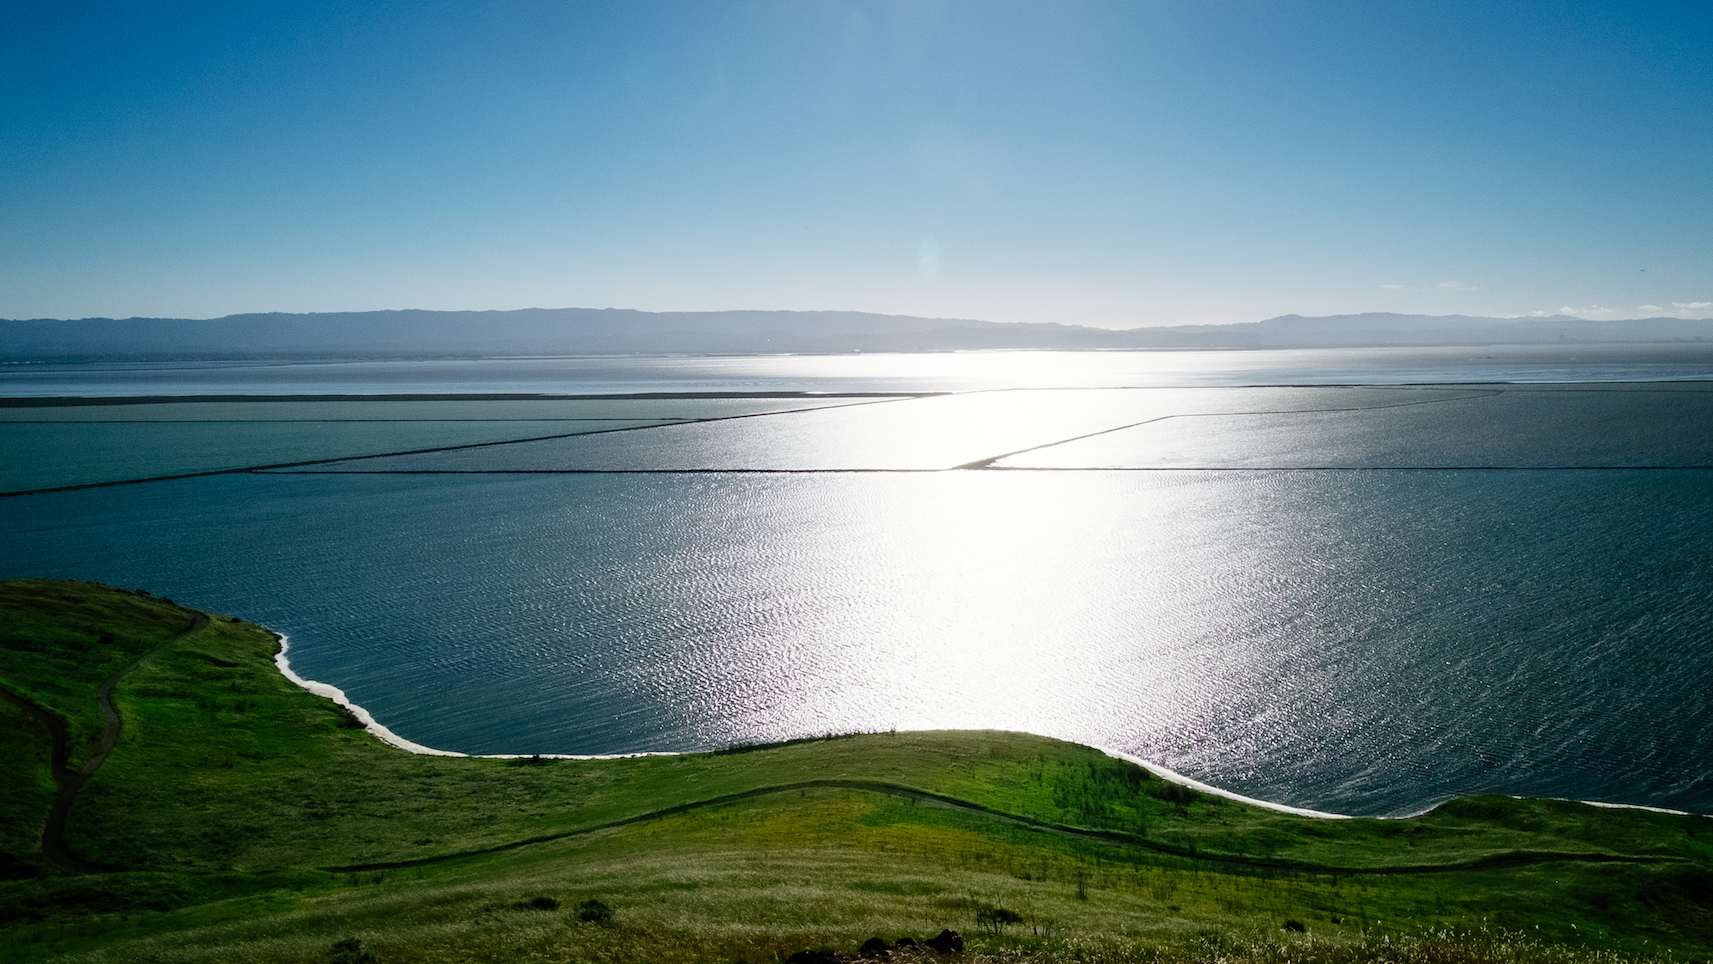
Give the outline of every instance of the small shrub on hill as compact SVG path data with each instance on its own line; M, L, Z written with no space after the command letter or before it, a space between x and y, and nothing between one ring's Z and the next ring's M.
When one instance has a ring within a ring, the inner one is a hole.
M347 938L335 942L330 949L328 955L328 964L373 964L376 960L374 955L362 949L361 940L354 938Z
M607 924L613 920L614 912L608 905L596 899L591 898L583 901L578 905L575 911L578 920L586 923Z
M994 905L980 907L976 912L975 919L978 929L995 936L1001 935L1008 926L1021 923L1023 919L1021 915L1014 911Z

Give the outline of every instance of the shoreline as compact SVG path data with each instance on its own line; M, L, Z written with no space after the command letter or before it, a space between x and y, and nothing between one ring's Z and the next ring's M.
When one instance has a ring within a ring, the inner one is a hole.
M304 678L292 670L288 656L289 636L273 632L278 646L274 659L275 665L286 678L308 692L329 699L349 712L377 739L394 748L421 755L485 759L525 759L608 760L658 756L680 756L683 752L655 751L615 754L469 754L430 747L404 739L376 720L368 710L353 701L339 688L329 684ZM1111 757L1135 764L1161 779L1237 802L1281 812L1321 819L1353 819L1352 816L1268 802L1209 785L1128 753L1091 745L1091 748Z
M364 729L388 746L419 755L481 759L556 759L590 761L675 756L704 751L650 751L610 754L471 754L434 748L405 739L377 721L367 709L352 701L339 687L302 677L291 668L288 654L290 637L276 632L277 651L274 656L274 664L286 678L309 693L328 699L346 710L363 725ZM1088 744L1090 748L1113 758L1129 762L1164 780L1228 800L1277 812L1323 820L1363 819L1358 816L1311 809L1257 799L1205 783L1126 752ZM1644 805L1581 800L1565 800L1599 808L1639 810L1677 816L1708 816L1687 811ZM1397 817L1374 817L1365 819L1409 819L1426 814L1437 808L1437 804L1420 812ZM1528 799L1513 795L1512 799Z
M1564 378L1512 377L1423 378L1419 371L1388 380L1260 380L1188 384L1162 383L1136 384L1057 384L1016 389L974 388L799 388L751 389L691 388L676 390L653 387L630 391L541 392L496 390L490 387L468 391L404 391L398 392L282 391L234 392L229 389L187 394L100 394L18 393L0 384L0 409L14 409L212 403L355 402L622 401L745 400L851 398L917 398L1011 390L1086 391L1175 391L1188 389L1333 388L1547 388L1579 385L1611 391L1630 386L1691 386L1698 392L1713 382L1713 372L1650 376L1629 370L1610 377L1589 377L1592 372Z
M275 632L274 636L279 647L273 658L275 665L286 678L311 694L326 698L345 709L362 724L365 730L389 746L419 755L485 759L526 759L609 760L656 756L677 756L683 754L672 752L643 752L616 754L577 755L567 754L495 754L475 755L429 747L401 737L376 720L368 710L350 699L341 689L330 684L304 678L292 670L288 656L289 636Z
M692 390L679 392L658 391L587 393L493 392L450 393L389 393L355 394L348 393L248 394L215 393L192 395L0 395L0 408L34 408L199 403L306 402L430 402L453 401L543 401L742 400L847 398L916 398L952 394L947 391L821 391L799 390L755 391Z
M1357 819L1352 815L1329 812L1260 800L1217 787L1178 773L1163 766L1122 751L1095 746L1094 748L1109 756L1135 764L1158 777L1194 790L1237 802L1270 810L1318 819L1338 820Z

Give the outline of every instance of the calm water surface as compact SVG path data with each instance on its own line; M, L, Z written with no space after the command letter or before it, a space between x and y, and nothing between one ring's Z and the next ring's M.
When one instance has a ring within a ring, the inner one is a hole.
M849 729L988 727L1027 730L1129 751L1219 786L1279 802L1352 813L1403 814L1469 791L1572 797L1713 812L1713 486L1704 467L1630 468L1644 447L1650 464L1697 466L1713 448L1703 411L1713 394L1682 387L1582 395L1564 406L1543 394L1451 391L1431 404L1398 407L1374 389L1344 412L1330 395L1269 390L1263 410L1297 398L1307 410L1241 416L1242 406L1048 447L975 471L691 471L536 474L244 474L0 499L0 576L64 576L138 587L259 621L291 636L297 671L340 686L406 739L474 753L680 750ZM871 416L805 412L634 433L749 432L703 435L701 452L748 452L801 466L842 448L808 425L864 425L864 444L936 467L937 442L882 446L908 409L875 407ZM1036 421L1008 395L968 433L943 434L980 453L1061 427L1123 423L1159 400L1084 395ZM1449 470L1421 460L1444 452L1488 458L1482 470ZM970 415L962 404L920 408L954 428ZM630 459L656 459L687 446L637 445ZM1123 471L1147 464L1164 452L1173 471Z

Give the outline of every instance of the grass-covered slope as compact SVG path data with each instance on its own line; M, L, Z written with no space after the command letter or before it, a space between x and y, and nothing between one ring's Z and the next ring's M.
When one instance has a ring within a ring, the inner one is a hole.
M601 761L517 761L415 756L382 745L333 704L295 687L272 666L277 641L261 627L217 616L198 629L193 611L86 583L0 583L0 686L68 721L85 749L101 723L94 692L114 672L143 657L113 689L124 726L118 746L76 795L64 833L72 853L105 872L73 876L44 859L38 839L53 789L46 728L15 705L0 706L0 861L0 961L64 954L90 959L325 961L349 937L382 960L775 960L810 946L852 951L864 940L962 930L974 953L1006 950L1058 959L1386 959L1393 951L1423 960L1594 960L1600 952L1706 954L1713 950L1713 823L1703 818L1504 798L1459 799L1415 820L1313 820L1247 806L1181 788L1085 747L1022 734L979 732L869 734L720 753ZM580 923L575 905L594 898L614 911L609 923Z
M88 757L104 726L94 698L101 684L132 661L174 638L196 621L196 614L142 592L120 592L88 584L37 581L5 583L0 596L0 686L49 710L67 724L70 752L69 766L75 769Z
M95 699L102 684L138 659L193 626L198 615L139 592L125 593L85 584L55 582L6 583L0 594L0 760L5 761L4 779L0 779L0 880L33 876L45 871L46 863L35 841L53 803L57 785L78 772L95 752L105 727Z

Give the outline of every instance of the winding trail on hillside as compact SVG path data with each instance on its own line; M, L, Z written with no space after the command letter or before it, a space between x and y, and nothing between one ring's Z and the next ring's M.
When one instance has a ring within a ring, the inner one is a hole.
M97 689L97 704L104 721L104 731L96 749L78 771L69 770L68 726L58 715L22 696L0 688L0 697L18 706L41 723L48 732L50 741L50 774L58 787L41 834L41 848L44 856L61 869L77 874L98 873L108 869L84 860L71 851L64 839L64 829L72 805L79 790L99 768L116 746L122 730L122 719L112 701L112 693L120 680L158 652L206 628L212 620L206 612L193 611L195 617L190 626L159 646L141 655L114 673Z
M757 788L652 811L570 831L533 837L513 842L433 857L322 868L333 873L349 873L401 869L514 850L533 845L567 839L741 801L811 789L842 789L899 797L918 803L964 812L1035 831L1101 842L1207 864L1283 873L1344 876L1357 875L1400 875L1505 869L1558 862L1651 864L1683 862L1683 858L1670 856L1631 856L1610 854L1542 851L1513 851L1455 863L1407 865L1384 867L1352 867L1228 854L1200 852L1119 831L1082 828L1009 813L964 800L892 783L856 780L814 780Z

